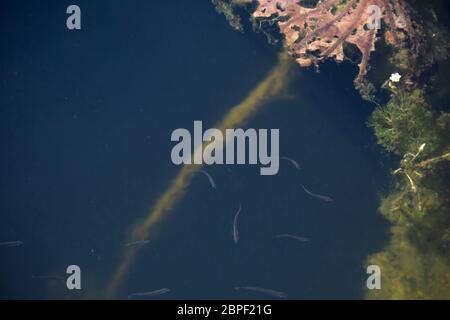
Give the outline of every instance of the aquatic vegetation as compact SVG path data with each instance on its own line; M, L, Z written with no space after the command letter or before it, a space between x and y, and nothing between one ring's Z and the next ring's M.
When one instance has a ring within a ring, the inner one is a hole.
M402 0L395 1L387 0L311 0L307 1L285 0L212 0L218 12L223 13L233 28L243 32L243 26L239 14L243 11L236 8L245 8L250 14L254 30L263 32L271 43L277 43L282 38L285 46L301 67L314 66L318 68L319 64L327 59L333 59L338 62L349 61L358 65L359 72L355 80L355 86L365 100L375 101L377 89L367 75L370 69L369 60L381 40L393 49L386 58L401 71L409 71L404 77L406 83L411 83L421 78L423 71L431 66L439 58L443 58L445 54L430 54L429 43L421 40L426 37L431 37L443 47L449 47L436 30L431 34L432 27L424 28L413 19L414 11Z
M256 19L269 19L276 22L285 39L285 44L298 63L302 66L316 65L325 59L332 58L340 62L345 60L344 46L349 44L357 47L363 56L359 65L359 72L356 82L361 83L366 75L371 52L375 51L375 46L382 21L385 25L384 38L387 43L398 49L402 48L407 41L413 38L414 31L413 24L403 1L373 0L351 1L331 0L307 2L303 1L283 0L276 1L268 0L257 0L258 5L252 16Z
M417 89L410 92L399 86L397 87L389 87L393 94L392 98L388 103L386 107L376 109L371 117L370 124L374 129L379 143L389 151L404 156L409 152L415 154L422 144L426 144L424 151L425 154L431 154L438 149L444 148L441 144L445 142L442 136L445 134L448 117L446 114L438 115L434 114L431 108L426 101L424 91Z
M217 12L223 14L230 25L234 29L239 32L243 32L243 26L241 22L241 17L233 11L235 8L241 6L249 4L253 1L251 0L233 0L229 1L225 0L212 0L213 5L216 7Z
M446 299L450 298L450 182L450 113L436 113L426 100L424 91L419 89L409 91L400 84L387 86L393 96L386 106L377 108L369 121L369 125L373 127L379 143L387 150L401 157L399 168L393 171L394 183L392 192L381 201L380 212L393 224L391 241L385 250L370 257L367 263L379 265L383 271L383 288L379 291L371 291L367 293L368 298L399 299Z
M418 248L413 240L410 240L408 229L403 226L392 227L392 238L387 248L383 251L372 256L368 259L368 263L378 265L382 271L382 290L376 290L368 291L367 298L372 299L450 299L450 262L440 254L433 251L427 252Z

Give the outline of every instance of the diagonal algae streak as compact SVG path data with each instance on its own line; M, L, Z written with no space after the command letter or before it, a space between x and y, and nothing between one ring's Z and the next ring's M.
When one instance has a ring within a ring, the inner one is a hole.
M232 129L243 124L262 106L272 98L278 95L286 88L289 81L291 72L294 68L291 60L285 52L281 52L278 57L277 65L273 68L263 81L258 84L241 103L233 107L216 127L224 133L226 129ZM185 190L194 175L201 169L201 165L184 165L167 190L157 201L154 206L143 221L132 230L132 241L139 241L149 238L152 227L171 211L172 208L182 199ZM109 285L106 291L107 298L113 298L120 286L127 272L134 260L140 248L138 247L127 248L123 259L117 268ZM193 153L202 152L203 147L212 142L206 142L200 147Z

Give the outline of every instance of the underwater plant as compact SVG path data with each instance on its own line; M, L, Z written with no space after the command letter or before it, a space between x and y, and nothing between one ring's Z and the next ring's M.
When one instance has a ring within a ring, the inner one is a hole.
M381 214L392 223L390 244L382 251L368 258L368 264L377 264L383 271L383 289L378 291L367 291L367 297L371 299L450 299L450 133L450 113L436 113L428 102L423 89L408 90L405 85L391 80L387 87L391 92L391 98L386 106L377 108L372 115L369 124L374 130L379 143L388 151L400 157L400 167L393 171L394 183L392 190L382 201L380 208Z
M375 46L382 21L384 25L384 37L387 43L396 48L401 48L414 34L413 23L406 8L404 1L373 0L349 1L334 0L322 1L302 1L286 0L282 1L258 0L258 5L253 14L253 18L258 19L262 18L275 20L285 39L285 44L290 52L301 66L317 65L321 61L328 58L333 58L338 61L345 61L344 44L355 45L360 51L362 55L356 82L361 82L367 73L369 59L371 52L375 51Z
M385 0L299 0L212 0L218 12L223 13L233 28L239 31L243 31L243 26L237 8L247 8L250 14L254 29L265 33L271 43L278 43L278 32L282 36L284 44L290 54L301 67L317 66L326 59L333 59L338 62L348 60L358 64L359 72L355 80L355 86L363 98L370 101L375 99L376 88L367 78L370 67L369 62L371 54L375 51L378 40L382 40L394 50L390 59L398 65L403 66L402 70L414 65L420 50L420 41L423 31L421 27L415 23L408 5L402 0L395 1ZM352 55L356 55L358 61L353 61ZM420 72L419 68L414 76L417 77ZM413 77L413 72L408 77Z

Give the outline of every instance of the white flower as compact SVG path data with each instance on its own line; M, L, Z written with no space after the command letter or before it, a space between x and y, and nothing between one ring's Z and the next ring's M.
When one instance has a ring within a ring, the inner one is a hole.
M393 73L392 75L391 73L390 80L390 81L396 83L400 82L400 79L403 77L398 73Z

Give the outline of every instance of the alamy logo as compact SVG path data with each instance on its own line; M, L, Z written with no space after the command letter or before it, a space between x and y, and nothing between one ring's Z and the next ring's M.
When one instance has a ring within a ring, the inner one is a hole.
M66 25L69 30L80 30L81 28L81 10L79 6L75 5L71 5L67 8L66 13L71 15L66 19Z
M68 265L66 272L69 276L66 281L66 285L69 290L81 290L81 270L79 266L77 265L70 265L69 267Z
M376 5L371 5L367 7L367 12L369 15L367 22L367 27L370 31L375 29L377 30L381 29L381 19L382 11L380 7Z
M171 154L172 162L177 165L186 164L205 164L209 165L216 164L247 164L255 165L259 163L262 167L260 170L260 175L274 175L278 173L279 167L279 129L271 129L269 135L269 130L265 129L248 129L244 131L243 129L229 129L221 130L213 128L207 130L203 133L202 121L194 121L194 134L193 139L189 130L180 128L173 131L171 137L171 141L178 142L173 148Z
M381 270L379 266L375 265L371 265L367 267L367 273L369 276L366 283L368 289L371 290L380 290L381 288Z

